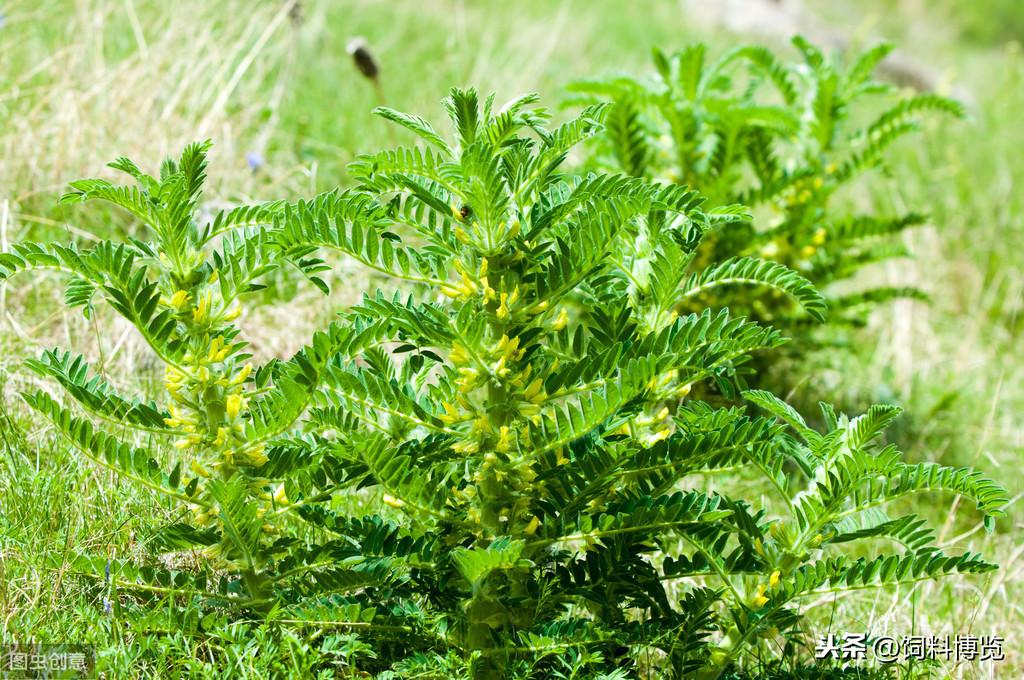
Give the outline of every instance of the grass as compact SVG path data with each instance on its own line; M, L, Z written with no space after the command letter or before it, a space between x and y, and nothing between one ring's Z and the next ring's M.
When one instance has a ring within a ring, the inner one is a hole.
M636 12L616 2L468 3L436 0L400 7L380 1L303 2L299 21L287 3L183 0L172 9L132 0L28 0L0 5L0 247L24 238L88 239L133 226L99 209L60 210L54 202L68 179L95 175L104 162L123 154L154 164L193 138L210 136L216 143L211 170L213 202L305 195L345 182L343 167L357 152L397 142L369 109L379 103L436 117L440 98L451 84L474 84L503 98L531 89L555 103L562 84L597 72L646 69L650 45L674 47L696 38L727 45L732 38L691 25L676 2L655 2ZM1014 502L996 534L986 536L968 521L943 527L946 545L981 551L1004 567L989 578L928 583L912 591L864 596L838 610L837 630L940 635L968 632L1006 637L1007 662L945 668L948 677L991 678L1024 675L1024 548L1014 534L1024 519L1018 505L1024 486L1019 475L1024 435L1017 413L1024 411L1024 363L1013 350L1020 343L1024 277L1018 258L1024 244L1024 200L1014 184L1024 171L1021 158L1024 61L1019 46L1002 44L1004 29L978 10L963 27L942 25L952 10L926 14L918 1L859 3L807 3L851 36L880 31L957 84L970 97L973 120L928 131L925 146L903 146L891 166L899 182L894 196L874 188L853 199L931 210L933 225L910 236L918 260L891 265L871 275L886 279L916 281L933 295L932 305L900 302L873 316L857 352L821 356L805 385L808 392L843 396L852 406L880 398L904 404L908 412L898 439L914 458L978 465L1006 485ZM259 677L290 672L301 678L328 652L342 674L347 659L369 652L338 636L310 637L197 622L197 631L162 631L159 615L141 624L116 607L120 601L94 582L67 574L66 557L80 551L122 558L142 555L152 527L173 518L170 507L73 455L23 409L15 395L31 379L18 366L20 358L59 342L98 360L113 381L147 381L147 352L126 328L102 313L91 322L58 310L60 291L48 282L0 290L0 639L96 644L107 677L194 675ZM246 319L262 356L288 354L360 286L338 286L331 300L303 294L286 317L269 307ZM354 71L344 50L348 37L365 35L382 65L380 93ZM941 522L952 514L946 498L916 499L915 510ZM820 602L818 626L827 626L834 607ZM227 667L214 665L210 645L228 655ZM1011 3L997 3L1016 22L1024 19Z

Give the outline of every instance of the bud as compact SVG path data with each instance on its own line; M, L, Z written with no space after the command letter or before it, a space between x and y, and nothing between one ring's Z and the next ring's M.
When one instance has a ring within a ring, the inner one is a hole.
M351 56L356 67L363 76L375 82L377 81L380 70L377 63L369 49L367 41L362 37L353 37L347 44L346 49L349 55Z

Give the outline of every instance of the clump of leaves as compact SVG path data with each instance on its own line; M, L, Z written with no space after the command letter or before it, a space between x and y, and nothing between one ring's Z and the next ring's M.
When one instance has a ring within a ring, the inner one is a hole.
M338 629L346 663L386 677L714 677L776 656L778 636L798 640L801 598L994 569L977 554L943 555L921 518L883 512L889 502L924 491L945 491L974 500L988 527L1006 502L1001 488L974 471L903 462L897 450L878 441L898 409L881 405L850 419L824 406L825 434L812 430L792 408L767 392L742 391L755 410L715 408L689 397L692 386L708 380L735 387L737 368L755 352L782 344L780 331L715 310L677 314L679 298L726 280L772 285L818 314L822 298L805 279L778 263L695 269L702 242L718 223L743 215L736 207L706 208L695 190L622 176L569 177L558 172L571 147L600 132L607 108L601 104L553 130L532 95L498 108L472 91L453 90L444 102L457 136L451 143L420 117L381 108L378 113L416 133L427 144L363 156L350 167L358 187L287 205L276 203L230 211L202 227L194 218L204 147L192 147L156 181L134 170L141 187L128 189L93 180L74 184L73 199L106 198L126 207L152 228L156 240L75 248L22 243L0 257L0 278L40 267L71 274L71 303L89 305L97 296L134 324L168 368L167 407L122 395L86 373L83 360L52 351L29 365L60 383L88 417L76 416L43 391L23 395L86 456L178 501L195 516L163 531L163 547L198 550L207 557L203 570L173 573L133 564L112 564L110 587L157 594L161 614L199 631L207 620L256 618L291 628ZM370 293L294 357L249 370L232 311L262 273L295 265L320 287L324 251L338 251L395 281L395 291ZM778 499L776 506L706 491L706 477L740 467L760 471ZM904 547L868 559L843 556L845 543L889 539ZM154 436L143 449L123 434L126 426ZM103 559L82 557L84 570L102 574ZM178 459L168 475L154 459L158 453ZM358 496L367 515L344 511Z
M924 214L880 215L849 212L841 191L856 188L858 179L868 170L885 170L886 153L902 136L920 129L924 115L933 112L963 116L961 104L933 93L907 95L871 77L876 66L893 48L881 44L857 56L847 65L825 54L799 36L793 41L804 62L786 63L766 48L745 45L709 61L705 45L697 44L670 55L654 50L655 76L649 79L620 76L576 83L569 87L581 101L612 100L605 132L597 141L592 164L600 168L613 168L633 176L656 178L698 187L711 203L741 203L765 219L727 223L706 238L699 257L702 266L723 266L737 258L758 258L788 265L826 293L831 328L863 324L866 315L876 304L898 297L925 297L916 288L850 286L852 277L866 265L909 254L896 235L925 220ZM822 341L836 341L842 334L809 334L810 315L784 298L759 296L744 290L680 302L680 312L713 303L758 320L770 322L801 339L788 347L790 353L802 354Z

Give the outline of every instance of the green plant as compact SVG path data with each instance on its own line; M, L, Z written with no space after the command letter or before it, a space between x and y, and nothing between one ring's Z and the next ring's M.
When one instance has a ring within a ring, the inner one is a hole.
M112 594L120 587L161 597L193 596L222 607L234 603L258 611L268 611L277 600L275 593L297 577L287 556L298 547L297 538L280 535L291 508L286 490L304 470L305 462L275 442L298 423L329 360L370 340L336 324L318 334L289 361L273 360L254 369L237 325L245 296L261 289L260 279L288 263L269 237L267 227L284 207L283 201L223 210L204 223L197 219L209 144L192 144L177 161L165 160L158 179L145 174L131 161L122 157L109 165L135 178L136 186L118 186L101 179L79 180L61 200L70 203L102 199L127 211L146 227L150 240L101 241L83 251L73 245L19 243L0 255L0 283L24 272L52 270L66 276L65 303L89 316L103 302L135 327L164 368L164 394L160 400L122 394L79 354L52 348L26 363L30 370L59 384L86 416L77 415L44 389L22 393L24 401L47 418L64 438L90 460L178 503L181 519L153 537L151 549L173 551L197 546L209 559L198 570L140 567L120 560L82 556L74 568L86 574L103 574Z
M702 272L693 268L702 240L718 223L745 217L736 206L706 209L694 190L619 176L571 177L557 172L571 147L600 131L604 105L552 130L531 95L497 109L471 91L453 90L445 103L458 137L453 145L419 117L381 108L378 113L416 133L429 145L365 155L350 167L359 187L292 204L271 203L224 212L203 226L196 219L206 147L194 145L153 179L122 158L114 164L137 178L137 189L95 180L76 182L67 200L106 199L128 209L150 228L154 242L101 243L89 249L23 243L0 255L0 280L37 268L70 274L67 302L90 311L99 297L135 326L167 368L167 406L123 395L90 374L83 359L51 350L28 366L59 383L89 417L76 416L43 390L23 394L80 452L195 513L159 533L158 550L197 550L206 557L198 569L169 569L82 556L76 570L101 577L118 611L215 637L248 618L290 628L338 629L348 635L331 639L323 664L395 677L717 677L774 656L776 635L798 645L800 614L792 605L807 595L910 583L951 573L981 573L995 567L974 554L942 555L920 518L882 512L888 502L925 491L947 491L975 500L988 528L1005 503L1001 489L974 471L905 462L878 438L899 410L881 405L852 420L823 407L827 433L812 431L794 410L765 391L741 393L767 415L715 408L688 397L691 386L710 379L729 389L750 353L780 345L780 332L717 310L677 316L678 297L736 280L776 287L819 315L823 300L806 280L780 264L733 263ZM234 319L240 298L276 267L293 266L322 288L323 250L338 251L395 280L398 291L370 293L294 357L250 370ZM740 466L759 471L778 498L778 507L754 509L752 499L705 491L705 478ZM857 560L842 556L845 542L892 538L906 549ZM350 512L355 497L368 514Z
M788 406L764 391L743 394L769 414L763 417L685 399L692 385L712 378L727 386L749 353L781 342L777 331L709 310L679 318L673 308L692 292L738 281L776 287L819 316L823 301L806 280L779 264L738 260L703 272L691 270L704 236L721 222L744 217L734 205L705 210L694 191L621 176L564 177L556 172L571 146L598 132L606 109L599 105L552 131L529 96L496 110L473 91L454 90L444 102L458 137L449 143L423 118L384 108L377 113L417 134L427 144L364 156L349 168L363 191L380 199L384 232L351 231L334 214L332 194L305 205L285 219L278 242L315 271L323 265L311 257L312 248L336 249L413 287L411 295L375 293L347 315L355 327L390 322L392 344L329 371L310 424L336 433L335 447L362 476L356 485L375 487L418 547L403 552L418 606L403 615L423 650L400 665L404 671L478 677L601 677L717 675L757 648L771 656L767 639L800 623L792 603L812 593L842 592L993 568L974 554L944 556L933 547L923 521L912 515L886 516L881 506L910 494L939 489L973 498L990 526L1005 500L998 486L971 471L903 463L897 450L876 441L899 409L880 405L852 420L823 408L828 433L818 435ZM694 488L695 475L733 470L739 465L761 470L789 518L783 523L746 501ZM843 543L868 538L893 538L907 550L854 561L841 556ZM348 536L352 520L311 509L309 518Z
M706 267L738 257L755 257L781 263L799 272L827 295L830 328L862 324L873 305L898 297L924 297L919 290L902 286L864 288L852 277L866 265L909 254L896 236L906 228L923 223L925 216L915 212L893 216L849 212L850 192L863 172L885 167L886 153L897 139L920 128L923 114L936 111L962 117L963 111L959 103L932 93L901 95L891 86L870 78L875 67L893 48L881 44L859 55L846 67L798 36L793 42L803 57L803 63L785 63L764 47L746 46L731 50L713 62L708 60L705 45L697 44L669 56L654 50L655 75L651 80L622 76L576 83L569 87L583 101L612 100L605 134L597 141L592 165L617 169L634 176L660 178L700 188L712 204L737 202L750 207L760 219L726 224L706 239L698 263ZM837 336L810 333L808 314L782 297L765 298L744 290L695 301L700 305L712 303L777 326L800 338L787 349L796 353L805 352L820 340L835 341ZM680 311L694 308L684 300ZM879 97L887 104L872 105Z

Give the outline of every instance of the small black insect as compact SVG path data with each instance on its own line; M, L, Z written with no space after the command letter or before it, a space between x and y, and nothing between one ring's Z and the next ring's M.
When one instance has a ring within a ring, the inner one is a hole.
M459 213L462 219L465 220L469 218L472 213L472 211L469 205L463 204L460 208Z

